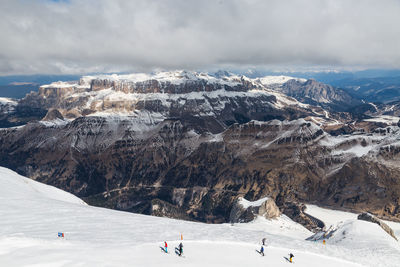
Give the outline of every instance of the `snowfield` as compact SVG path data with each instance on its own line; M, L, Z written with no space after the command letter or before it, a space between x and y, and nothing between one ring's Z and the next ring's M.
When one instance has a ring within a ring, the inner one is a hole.
M398 243L375 224L356 220L343 216L344 221L335 235L324 245L318 241L305 241L312 233L283 215L276 220L257 219L251 223L211 225L128 213L89 206L74 196L58 189L32 181L4 168L0 168L0 266L155 266L287 266L288 253L294 253L295 266L400 266L400 248ZM340 222L342 213L328 210L329 216L328 220L334 223ZM173 250L179 243L183 234L184 257L178 257ZM266 237L265 257L260 256L256 251L260 249L260 241ZM168 241L169 254L162 252L163 241ZM58 231L66 234L64 238L57 238ZM319 209L319 216L325 212Z

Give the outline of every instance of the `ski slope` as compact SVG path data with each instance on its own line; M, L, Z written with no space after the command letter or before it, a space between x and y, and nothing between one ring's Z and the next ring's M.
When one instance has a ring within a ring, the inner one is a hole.
M346 221L353 221L357 219L358 214L354 213L328 209L319 207L315 205L306 204L307 208L305 212L310 215L320 219L325 223L326 228L329 228L331 226L335 226L343 223ZM400 223L393 222L391 221L383 220L386 224L392 228L395 234L398 239L400 238Z
M305 241L312 233L283 215L276 220L257 219L251 223L211 225L135 214L88 206L79 199L61 190L32 181L4 168L0 168L0 266L166 266L286 266L290 264L286 259L291 252L295 255L294 262L298 266L398 266L400 250L397 242L387 239L386 234L376 225L366 222L350 221L343 229L349 238L344 241L337 240L324 246L321 242ZM183 234L184 257L178 257L174 252L174 248L178 245ZM265 257L260 256L256 251L260 249L260 240L266 237ZM164 241L168 241L170 253L166 254L160 249ZM375 242L382 247L378 254L370 249ZM65 238L57 238L57 232L65 232ZM364 242L351 239L365 235Z

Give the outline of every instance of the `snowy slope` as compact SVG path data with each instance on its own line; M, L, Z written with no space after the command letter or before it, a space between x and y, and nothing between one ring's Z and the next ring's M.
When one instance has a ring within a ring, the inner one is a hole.
M4 202L19 201L50 201L54 201L55 200L69 203L86 205L82 200L69 193L51 186L46 185L32 180L19 175L12 171L5 168L0 168L0 187L1 189L0 200L3 204Z
M341 211L327 209L319 207L315 205L310 205L308 204L305 212L310 215L323 221L327 229L331 226L335 226L342 222L349 220L356 220L358 215L354 213Z
M399 242L395 241L392 237L385 233L383 229L372 223L356 219L358 214L347 212L332 210L323 208L313 205L307 205L306 213L311 215L325 222L326 228L337 229L330 238L326 240L328 245L332 244L342 246L351 247L357 254L369 254L369 257L374 258L379 258L383 255L387 255L386 258L388 266L399 266L398 263L400 259L399 251L400 247ZM384 221L387 224L393 229L396 236L400 237L400 223ZM381 262L382 266L386 266ZM390 260L393 265L390 265Z
M366 237L362 247L358 244L355 251L352 246L361 241L351 239L324 246L320 243L303 240L312 234L283 215L279 220L267 220L260 218L251 223L230 225L230 224L213 225L175 220L134 214L87 206L78 199L57 189L28 180L4 168L0 168L0 261L2 266L181 266L286 266L287 262L285 258L291 251L295 256L295 266L397 266L393 259L399 254L400 249L378 241L385 238L372 224L367 226L376 232ZM172 249L179 244L181 233L184 238L184 259L175 255ZM260 239L267 237L266 257L261 257L255 250L260 248ZM379 254L370 254L369 245L374 242L382 246ZM163 253L160 248L165 239L169 244L170 255ZM65 232L65 239L57 239L57 232ZM355 228L346 228L351 236ZM362 265L350 262L359 261Z
M318 207L319 206L307 204L306 206L307 208L305 212L308 214L321 220L324 222L327 228L331 226L336 226L350 220L353 221L357 219L358 214L350 212L341 211ZM382 220L384 222L392 228L395 234L399 238L400 236L400 223L390 221Z

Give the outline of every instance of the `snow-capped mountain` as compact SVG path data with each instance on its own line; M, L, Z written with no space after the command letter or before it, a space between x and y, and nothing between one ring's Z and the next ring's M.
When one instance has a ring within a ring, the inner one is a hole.
M26 266L168 266L241 266L249 264L253 266L287 266L289 253L293 253L295 266L383 266L388 267L397 266L400 245L376 224L358 220L356 214L347 213L324 209L314 206L307 206L307 211L321 221L328 222L336 229L335 233L326 240L325 246L322 240L311 241L306 240L314 234L283 215L271 220L260 217L249 223L221 224L204 224L135 214L88 206L79 199L67 193L53 187L38 183L4 168L0 168L0 215L0 256L2 265L11 267ZM266 238L265 258L255 251L260 249L262 238ZM177 256L174 251L181 241L183 245L183 257ZM396 235L400 235L400 227L398 223L389 223ZM168 244L168 254L162 251L165 240ZM58 237L58 233L62 233L65 237ZM241 199L247 203L254 203Z
M150 117L157 121L169 118L180 117L184 112L186 116L201 117L212 117L217 119L218 123L226 126L235 122L249 121L250 118L264 120L263 115L271 118L290 119L311 114L316 115L308 106L298 102L294 99L267 87L272 83L276 84L280 78L258 79L253 80L243 76L239 77L234 75L225 76L219 75L213 76L203 73L178 71L174 72L160 72L152 75L146 74L88 76L81 78L78 83L57 82L39 88L39 92L30 94L19 105L47 109L56 108L65 118L75 118L83 115L100 116L117 113L131 116L142 117L141 113L145 113Z
M187 113L195 113L199 116L221 116L221 113L229 113L229 109L236 109L242 107L249 110L256 109L260 112L279 119L286 118L292 119L287 113L293 114L292 109L296 109L296 113L304 117L305 113L312 114L309 107L301 102L328 108L337 108L341 110L359 103L344 91L315 81L285 76L268 76L260 78L251 79L244 76L239 76L226 72L220 72L213 75L202 73L182 71L160 72L152 74L139 73L127 75L110 75L88 76L82 77L78 83L58 82L39 87L39 92L30 94L21 101L19 105L44 109L57 108L66 118L73 118L83 115L92 115L108 113L125 113L131 115L136 111L148 110L157 117L161 116L165 118L179 116L182 109ZM261 120L266 120L251 114L244 114L240 112L245 119L250 117ZM237 120L233 118L227 118L228 124Z

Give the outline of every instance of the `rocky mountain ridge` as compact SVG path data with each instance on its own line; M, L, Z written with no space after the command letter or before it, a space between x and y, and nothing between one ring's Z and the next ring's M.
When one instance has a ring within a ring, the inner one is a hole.
M358 105L362 103L361 101L353 97L345 91L317 81L313 79L310 79L305 82L301 82L296 80L291 80L287 82L281 87L281 91L287 95L295 98L299 101L305 103L315 105L319 105L330 110L345 111L349 108Z
M214 77L204 73L195 73L182 71L162 72L152 75L142 74L98 76L88 76L81 78L78 83L72 83L60 82L40 87L38 92L27 95L19 104L25 106L50 109L56 107L65 117L74 118L100 112L124 112L129 113L139 110L148 109L153 112L167 113L166 117L173 117L178 115L169 113L177 113L169 110L171 108L188 111L193 111L193 107L186 108L188 104L198 106L196 113L215 113L216 108L222 109L227 103L226 99L252 98L265 99L263 105L267 105L274 109L283 109L289 106L304 108L309 107L279 92L278 88L287 84L303 84L307 87L307 82L303 79L282 76L251 79L244 76L224 76L220 74Z
M191 122L182 120L167 120L155 126L137 131L135 121L128 117L124 119L93 117L82 117L68 123L38 122L20 128L1 131L0 144L2 148L0 159L3 165L25 174L34 179L63 188L83 198L90 203L123 210L152 214L154 201L158 198L157 207L163 204L184 212L190 219L212 222L222 222L228 220L231 207L237 196L244 196L249 199L257 199L266 195L271 196L282 210L290 201L315 202L326 205L360 211L367 209L381 216L398 217L398 175L400 171L398 166L400 131L398 127L390 127L370 133L353 136L331 136L313 123L303 120L282 122L277 120L266 122L253 121L243 124L233 124L221 134L200 133L191 127Z

